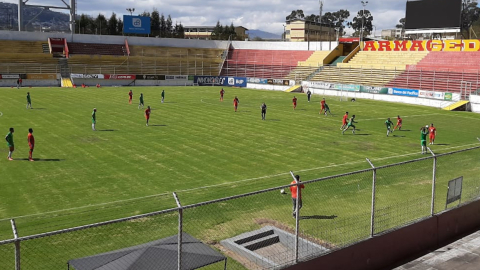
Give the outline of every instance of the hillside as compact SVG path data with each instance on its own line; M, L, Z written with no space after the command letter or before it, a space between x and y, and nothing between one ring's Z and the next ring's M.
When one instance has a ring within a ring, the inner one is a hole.
M26 30L60 31L69 29L69 14L35 7L27 7L24 12L24 19ZM15 30L18 26L18 5L16 4L0 2L0 23L0 29L5 30ZM60 1L56 5L61 6L64 5Z

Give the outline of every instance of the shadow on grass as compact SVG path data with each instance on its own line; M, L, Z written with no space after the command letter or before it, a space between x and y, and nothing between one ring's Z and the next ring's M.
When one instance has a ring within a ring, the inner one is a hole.
M43 162L57 162L64 161L64 159L43 159L36 158L32 159L36 162L36 161ZM25 161L29 161L29 159L27 158L23 158L21 159L13 159L16 160Z
M407 137L405 136L397 135L393 135L393 137Z
M148 126L159 127L163 127L168 125L150 125Z
M410 132L412 130L397 130L400 131Z
M97 131L104 132L113 132L118 130L109 129L105 129L103 130L99 130Z
M315 219L334 219L338 217L335 215L328 216L320 215L314 215L310 216L300 216L300 220Z
M46 110L46 108L30 108L33 110Z
M282 121L279 119L266 119L266 121Z

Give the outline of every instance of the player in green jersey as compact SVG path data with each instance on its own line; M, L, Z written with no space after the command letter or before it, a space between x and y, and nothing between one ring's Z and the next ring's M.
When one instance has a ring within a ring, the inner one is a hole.
M161 97L161 103L164 103L165 96L165 92L166 91L162 90Z
M139 103L138 109L140 109L140 105L143 109L144 105L144 101L143 94L143 93L140 94Z
M12 154L14 150L14 143L13 138L14 128L10 128L9 131L10 132L6 135L5 139L7 143L7 147L9 148L8 160L13 160L12 158Z
M325 113L324 111L325 116L329 115L326 113L330 113L330 115L333 115L330 110L329 107L329 106L326 102L324 106L325 106Z
M387 128L387 138L389 135L391 131L392 133L391 127L392 129L393 123L390 119L389 117L385 122L385 124Z
M427 136L429 133L428 128L428 124L427 127L423 127L423 125L421 129L420 128L421 134L421 140L422 154L426 154L427 153L426 140Z
M95 131L96 131L95 127L96 123L96 108L94 108L92 114L92 130Z
M26 106L27 110L29 106L31 110L32 109L31 100L30 94L31 93L27 92L27 98L26 96L27 100L27 104Z
M346 127L343 129L342 134L343 135L346 130L350 128L348 127L352 127L353 129L352 133L355 134L355 130L356 128L354 124L354 123L358 123L357 122L353 120L355 120L355 115L353 115L350 119Z

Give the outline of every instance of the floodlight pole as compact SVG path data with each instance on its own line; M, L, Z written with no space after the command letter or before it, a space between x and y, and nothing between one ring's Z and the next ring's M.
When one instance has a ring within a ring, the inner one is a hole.
M371 210L371 225L370 236L372 239L374 235L375 225L374 221L375 217L375 206L376 186L376 169L372 162L367 158L366 159L367 161L373 169L372 189L372 193Z
M173 195L177 204L179 213L178 222L178 235L177 242L178 249L177 247L178 257L177 266L178 270L182 270L182 252L183 232L183 209L176 193L174 192L173 191Z
M296 187L297 189L297 196L295 210L295 217L296 221L295 226L295 263L298 263L299 253L299 219L300 215L299 206L299 201L301 194L301 189L298 187L300 186L297 181L293 172L291 170L290 173L292 177L297 185Z
M436 175L437 161L437 157L433 151L428 147L427 148L430 153L431 153L434 158L433 165L432 186L431 206L431 216L433 216L434 215L435 199L436 179Z
M363 8L362 17L361 32L360 41L360 45L363 51L363 43L364 27L365 11L365 7L368 3L368 1L364 2L365 1L361 1Z

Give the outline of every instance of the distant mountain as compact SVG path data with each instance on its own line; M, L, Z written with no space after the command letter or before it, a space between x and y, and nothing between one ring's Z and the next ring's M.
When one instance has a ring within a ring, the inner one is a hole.
M282 35L280 34L276 34L259 30L255 30L255 29L253 30L248 30L247 33L249 35L249 39L252 40L256 38L256 37L262 39L275 39L279 40L282 39Z
M65 13L45 9L37 7L29 7L27 6L24 11L24 23L27 30L39 30L39 28L51 30L65 30L69 29L69 15ZM16 4L0 2L0 29L18 29L18 5ZM60 1L57 6L61 6L63 5Z

